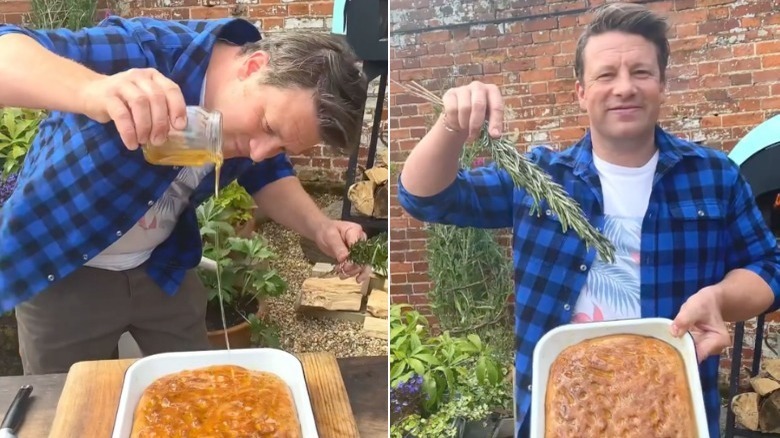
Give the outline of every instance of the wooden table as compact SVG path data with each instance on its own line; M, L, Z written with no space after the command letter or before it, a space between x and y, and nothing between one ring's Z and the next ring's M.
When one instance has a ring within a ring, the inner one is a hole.
M386 356L373 357L339 358L338 363L361 437L370 438L378 437L386 438L388 434L388 360ZM0 377L0 421L21 385L28 384L33 386L32 396L25 419L18 433L18 438L44 438L48 436L62 389L66 378L66 374L54 374L50 375L20 376Z

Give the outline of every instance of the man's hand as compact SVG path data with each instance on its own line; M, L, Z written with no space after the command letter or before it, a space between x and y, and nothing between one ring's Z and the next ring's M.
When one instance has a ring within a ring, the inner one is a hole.
M699 364L710 356L720 354L722 350L731 344L731 338L722 316L719 298L719 285L705 287L689 298L682 306L671 327L672 336L679 337L690 331L693 337Z
M335 258L341 266L339 272L339 277L343 279L357 275L357 281L361 283L369 278L371 271L371 266L362 267L346 261L349 255L349 248L356 242L367 238L367 237L361 226L353 222L334 220L327 220L318 229L315 240L319 248L327 254Z
M450 130L468 134L468 141L475 140L487 119L489 123L489 134L496 138L500 136L503 124L503 118L504 104L503 99L497 86L474 81L470 85L450 89L443 96L443 113L445 126Z
M107 123L113 120L124 143L129 150L136 150L140 144L150 142L155 145L161 144L166 140L171 129L182 130L186 127L186 104L179 86L154 69L134 69L109 76L89 83L79 97L85 115L101 123Z

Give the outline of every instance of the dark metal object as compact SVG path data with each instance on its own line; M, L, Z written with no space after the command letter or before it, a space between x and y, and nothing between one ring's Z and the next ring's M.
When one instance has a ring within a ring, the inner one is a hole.
M726 423L725 430L725 438L742 437L751 438L776 437L780 437L780 434L758 432L740 428L736 426L735 416L730 407L731 400L737 395L742 358L742 348L744 336L744 322L738 322L735 327L734 344L733 348ZM764 330L765 316L761 315L757 317L754 351L750 375L750 377L756 376L760 370L760 364L762 353L762 347Z
M4 432L7 436L15 436L16 432L21 424L22 423L27 406L27 402L33 389L32 385L23 385L18 391L15 397L11 403L0 425L0 431Z
M388 47L387 43L388 33L388 0L352 0L347 2L345 6L346 26L346 40L363 62L363 70L369 84L379 76L379 86L376 105L373 114L372 127L365 168L370 168L374 165L383 111L386 95L388 73ZM355 183L357 171L359 155L361 151L360 145L356 145L354 152L350 155L343 198L342 219L360 224L364 229L369 237L388 230L387 219L382 219L352 214L352 204L347 195L350 186Z

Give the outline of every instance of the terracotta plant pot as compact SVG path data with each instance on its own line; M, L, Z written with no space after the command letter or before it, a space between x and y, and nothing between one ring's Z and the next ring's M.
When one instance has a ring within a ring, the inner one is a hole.
M245 320L239 324L228 328L227 333L231 349L242 348L251 348L251 333L250 326ZM207 333L211 346L215 349L226 349L225 335L225 331L221 329L219 330L210 331ZM265 300L262 298L258 300L258 311L255 313L258 319L264 319L267 313L267 306Z

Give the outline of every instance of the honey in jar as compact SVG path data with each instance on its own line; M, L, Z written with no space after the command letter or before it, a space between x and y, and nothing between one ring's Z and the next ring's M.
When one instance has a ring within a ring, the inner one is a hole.
M171 130L167 140L158 146L150 143L142 145L143 154L147 162L157 165L178 166L201 166L207 164L221 164L223 160L222 149L222 114L217 111L209 111L201 107L193 106L187 106L187 124L184 130Z

